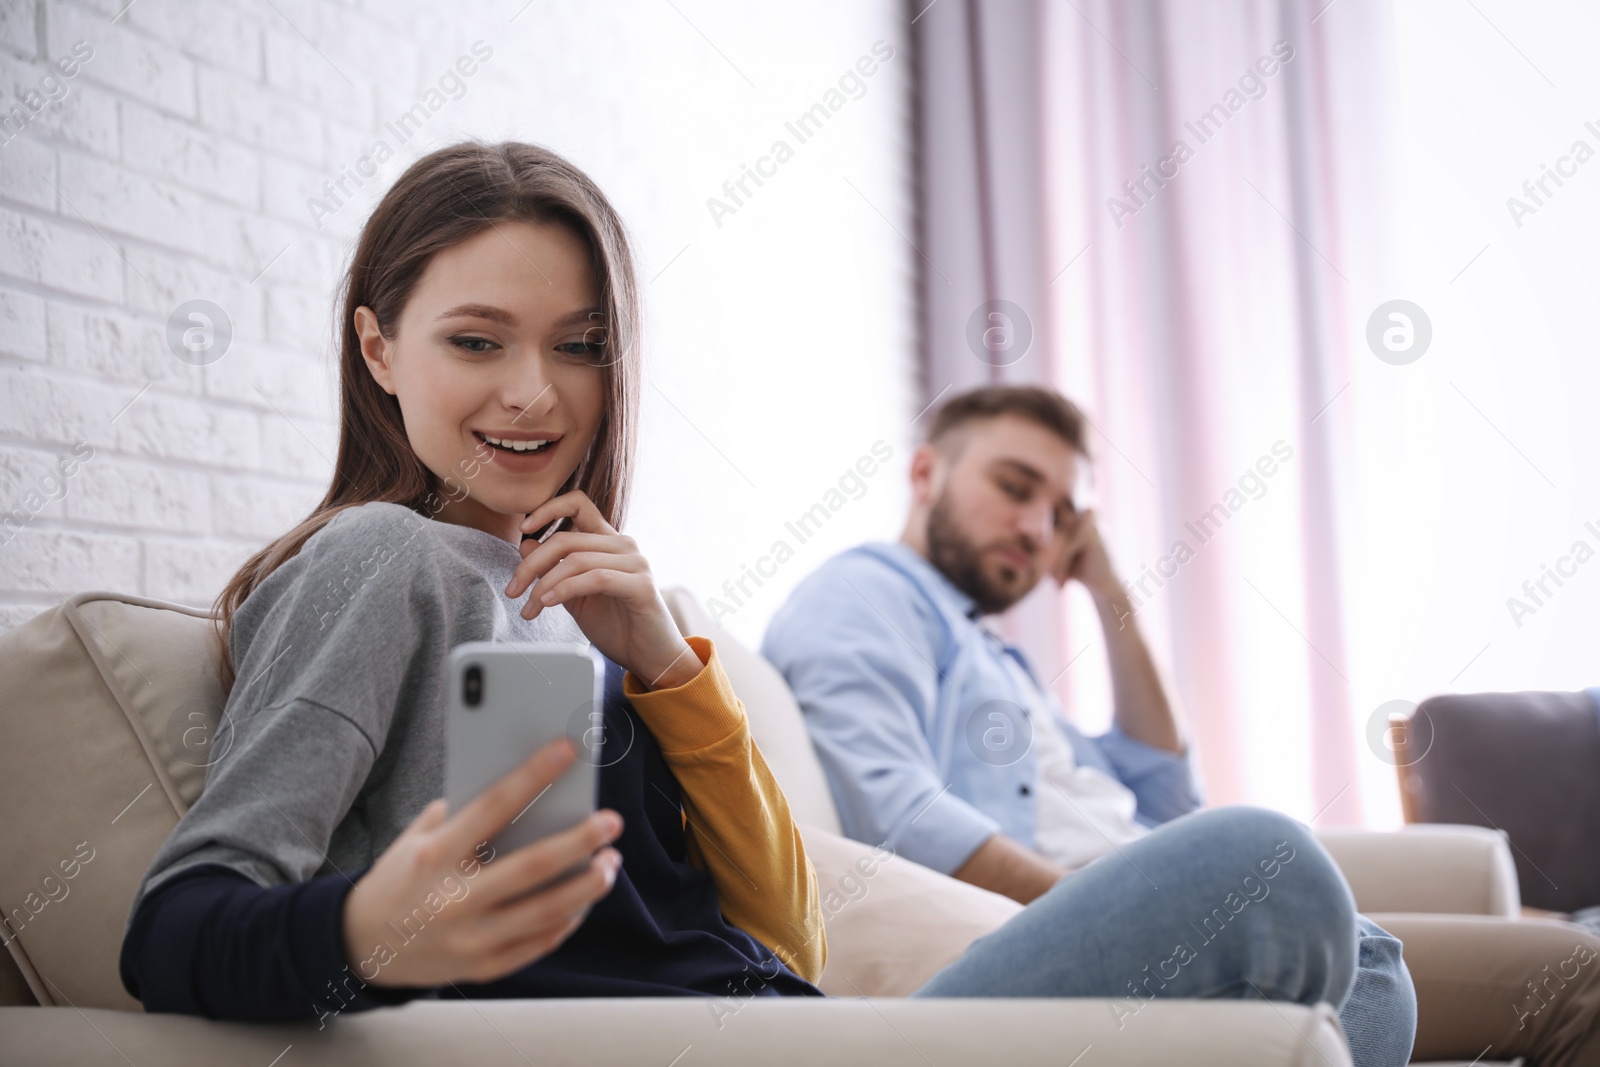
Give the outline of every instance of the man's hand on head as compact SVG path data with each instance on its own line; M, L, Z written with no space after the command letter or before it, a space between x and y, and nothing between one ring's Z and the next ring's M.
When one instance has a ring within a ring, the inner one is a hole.
M1112 679L1113 722L1122 733L1145 744L1182 755L1187 749L1154 663L1133 619L1136 611L1131 594L1119 582L1099 532L1093 510L1082 510L1060 525L1057 537L1059 552L1051 572L1061 586L1073 578L1083 583L1095 600L1105 636Z
M1058 553L1051 572L1060 587L1070 580L1078 580L1098 599L1112 598L1123 592L1098 529L1094 511L1090 509L1076 513L1059 528L1057 535Z

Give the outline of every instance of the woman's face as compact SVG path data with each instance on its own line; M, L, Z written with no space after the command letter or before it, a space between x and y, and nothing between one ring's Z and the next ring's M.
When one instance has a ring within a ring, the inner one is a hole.
M398 398L409 443L422 462L444 482L438 519L480 529L518 544L520 520L558 491L586 454L603 414L608 355L601 302L586 242L563 225L503 221L433 256L404 307L392 338L383 338L370 308L357 308L355 322L366 363L380 386ZM513 452L488 441L540 444L536 451Z

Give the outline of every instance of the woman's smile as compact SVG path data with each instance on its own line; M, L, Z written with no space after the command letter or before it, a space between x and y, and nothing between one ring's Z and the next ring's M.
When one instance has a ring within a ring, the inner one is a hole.
M488 460L510 473L531 473L546 469L564 439L562 436L543 432L507 431L503 435L474 430L473 435L488 451Z

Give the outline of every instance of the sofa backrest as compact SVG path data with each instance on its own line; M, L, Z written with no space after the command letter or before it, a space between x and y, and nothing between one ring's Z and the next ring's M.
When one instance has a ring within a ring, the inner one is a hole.
M718 626L687 588L675 587L663 592L669 609L682 634L708 637L713 641L733 688L746 707L753 739L785 795L794 819L838 834L842 833L838 812L796 700L779 671L756 652L743 645L727 630Z
M39 1004L140 1010L120 984L117 964L124 927L134 893L153 855L203 787L206 761L228 741L213 734L224 701L206 612L133 595L94 591L77 594L0 637L0 807L6 812L7 830L0 842L0 898L7 949Z

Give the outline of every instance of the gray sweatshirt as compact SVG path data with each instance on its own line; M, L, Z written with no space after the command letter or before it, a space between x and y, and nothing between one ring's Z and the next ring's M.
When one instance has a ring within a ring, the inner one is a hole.
M520 604L502 593L522 555L511 543L486 532L425 517L402 505L374 501L339 513L253 591L235 615L230 643L237 676L209 749L206 788L155 856L133 906L154 886L183 868L202 863L227 864L263 886L302 881L319 874L353 873L371 864L427 803L443 794L446 655L458 643L479 640L589 642L562 606L547 607L531 622L520 617Z

